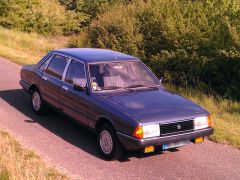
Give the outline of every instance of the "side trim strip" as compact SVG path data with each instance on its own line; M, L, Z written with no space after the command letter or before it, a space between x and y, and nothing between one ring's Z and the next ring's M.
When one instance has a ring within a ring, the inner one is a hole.
M23 80L22 79L19 83L22 85L23 85L29 89L30 85L31 84L29 84Z

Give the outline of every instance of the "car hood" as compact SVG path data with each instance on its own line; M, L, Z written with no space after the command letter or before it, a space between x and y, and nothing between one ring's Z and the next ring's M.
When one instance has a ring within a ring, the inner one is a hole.
M151 88L143 90L128 90L120 92L108 93L99 94L99 95L104 103L107 103L109 106L129 115L134 119L141 122L141 123L146 124L155 122L162 123L166 123L171 121L175 121L188 119L205 115L208 115L208 112L206 110L187 99L176 94L170 92L162 88Z

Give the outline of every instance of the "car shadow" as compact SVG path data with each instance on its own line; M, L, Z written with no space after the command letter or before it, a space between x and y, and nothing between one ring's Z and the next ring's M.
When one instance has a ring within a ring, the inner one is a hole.
M86 152L100 159L102 159L98 152L96 139L96 135L92 132L80 126L73 121L69 120L68 118L53 110L50 111L47 115L43 116L39 116L34 113L31 108L30 101L30 97L24 90L20 89L10 90L0 91L0 97L10 105L25 115L30 118L25 120L26 123L37 123L43 127L47 129L64 140L73 145L80 148ZM143 158L163 153L158 150L156 152L148 154L146 154L139 152L126 152L120 162L125 162L131 160L128 158L134 157L139 158Z

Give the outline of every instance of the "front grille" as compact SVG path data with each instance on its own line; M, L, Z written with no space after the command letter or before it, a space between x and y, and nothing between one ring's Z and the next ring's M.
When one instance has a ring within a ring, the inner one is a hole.
M160 125L160 128L161 136L172 134L176 134L187 131L192 131L194 128L194 121L192 120L187 120L185 121L177 122L173 123Z

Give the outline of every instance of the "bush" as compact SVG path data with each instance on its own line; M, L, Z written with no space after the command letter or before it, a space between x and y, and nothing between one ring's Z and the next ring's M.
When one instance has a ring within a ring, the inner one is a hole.
M108 48L131 54L140 57L159 77L164 76L168 81L181 86L190 85L194 87L198 86L208 91L214 91L222 95L229 97L239 98L240 94L239 91L240 83L239 78L240 36L240 8L236 0L205 0L201 1L183 0L160 1L156 0L142 1L138 0L125 6L115 6L105 12L88 27L80 36L76 36L73 41L70 42L71 46L78 47L86 46L93 47Z
M97 18L107 10L111 9L111 7L115 5L122 4L126 5L137 0L58 0L62 3L61 4L65 6L67 10L69 10L73 11L78 14L84 14L86 17L85 21L82 24L84 27L89 25L92 21L93 20Z
M118 11L112 10L115 12L109 11L107 12L101 17L97 20L92 22L91 26L88 29L87 33L84 33L70 41L69 43L71 47L85 47L87 46L99 48L104 48L118 50L122 52L129 53L136 56L141 54L143 55L142 35L139 31L138 27L136 23L136 19L134 16L134 11L137 9L133 6L128 6L127 8L123 5L118 5L118 7L122 11L116 10Z
M50 35L63 34L67 35L72 33L76 33L80 32L81 28L81 23L85 20L85 16L79 13L77 14L70 11L66 11L64 6L61 6L57 0L50 1L46 0L20 0L16 1L12 0L4 0L0 2L0 25L7 28L15 28L27 32L35 32L46 35Z
M1 0L0 3L0 16L6 16L7 15L9 10L9 6L7 2L7 0Z
M164 76L173 83L182 86L190 85L196 87L200 87L208 91L213 90L218 93L227 97L240 98L239 88L240 82L237 76L239 67L240 47L239 39L240 29L240 8L235 1L214 0L212 1L183 1L173 0L167 3L163 1L154 1L148 5L148 7L139 13L140 24L144 39L146 62L155 72L159 76ZM148 59L154 59L151 61Z
M57 35L62 34L68 36L68 35L79 34L83 28L87 26L95 19L97 19L100 15L113 6L117 4L127 4L135 0L50 0L17 0L19 1L11 0L0 0L0 26L7 28L13 28L18 29L22 31L29 32L36 32L45 35Z

